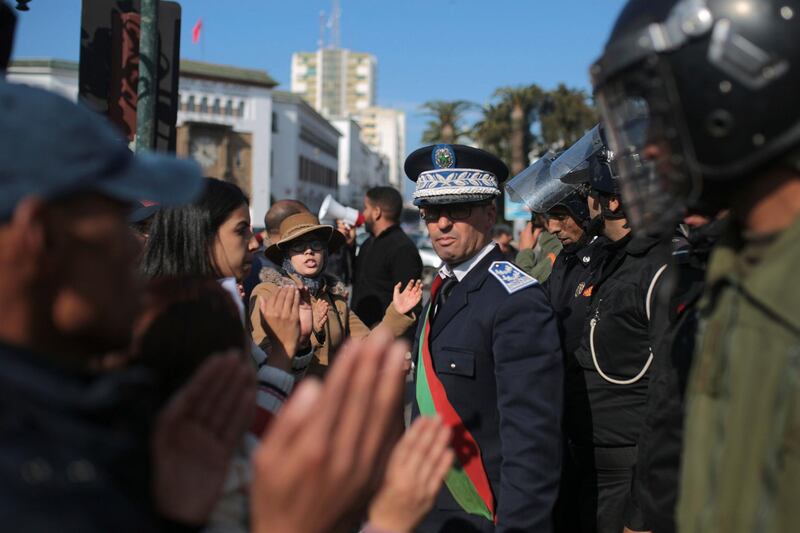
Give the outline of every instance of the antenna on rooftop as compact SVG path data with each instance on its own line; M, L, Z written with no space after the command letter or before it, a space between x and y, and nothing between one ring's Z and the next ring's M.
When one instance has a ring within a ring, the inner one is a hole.
M319 12L319 35L317 43L317 48L322 49L324 45L325 38L325 34L326 22L324 9Z
M331 42L329 46L330 48L339 49L341 46L340 24L341 12L339 4L339 0L333 0L331 19L330 23L331 27Z

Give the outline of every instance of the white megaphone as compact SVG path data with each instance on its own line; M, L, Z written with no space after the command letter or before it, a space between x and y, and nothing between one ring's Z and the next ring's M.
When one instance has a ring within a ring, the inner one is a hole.
M362 225L365 220L364 215L357 210L353 208L345 206L339 203L329 194L325 198L320 209L318 218L322 221L330 221L341 220L350 226L357 227Z

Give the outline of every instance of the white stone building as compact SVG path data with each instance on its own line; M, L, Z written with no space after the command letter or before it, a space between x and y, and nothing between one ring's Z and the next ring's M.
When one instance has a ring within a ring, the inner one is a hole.
M354 117L361 127L361 138L372 150L386 157L388 166L388 183L401 191L405 177L403 166L406 155L406 120L404 112L397 109L374 106L357 113Z
M293 54L291 68L291 92L299 94L316 109L327 117L336 117L347 116L374 105L376 96L377 60L374 55L340 48L322 48L314 52L298 52Z
M356 121L346 118L332 120L333 125L341 132L342 136L339 142L339 201L354 208L361 209L364 195L367 189L375 186L388 184L389 169L387 160L364 143L361 138L361 129Z
M273 182L272 193L275 200L286 198L295 198L305 203L312 212L317 212L326 195L338 196L339 144L340 132L306 102L301 96L287 92L273 91L272 150L273 166L272 170Z

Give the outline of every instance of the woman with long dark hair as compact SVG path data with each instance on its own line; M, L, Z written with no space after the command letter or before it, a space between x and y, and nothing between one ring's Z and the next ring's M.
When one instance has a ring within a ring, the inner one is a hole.
M142 260L141 269L148 278L189 275L219 278L234 278L239 282L247 275L258 244L251 230L248 199L240 189L234 184L206 177L204 192L193 203L183 206L159 210L151 223L149 237Z

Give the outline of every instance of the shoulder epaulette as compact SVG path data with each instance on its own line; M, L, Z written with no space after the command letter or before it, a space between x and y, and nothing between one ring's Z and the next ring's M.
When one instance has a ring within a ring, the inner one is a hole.
M509 294L511 294L539 282L515 265L507 261L495 261L489 267L489 271L501 284Z

